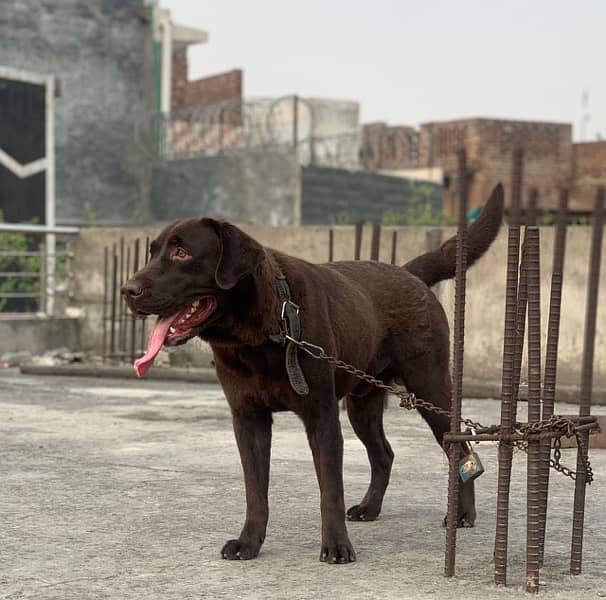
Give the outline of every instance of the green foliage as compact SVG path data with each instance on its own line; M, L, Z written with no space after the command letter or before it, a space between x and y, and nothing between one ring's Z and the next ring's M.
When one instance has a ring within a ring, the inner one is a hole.
M89 227L93 227L96 226L96 216L91 203L86 201L84 204L84 210L85 214L86 222Z
M555 212L548 209L541 209L537 215L537 226L556 226L557 215ZM575 216L574 213L568 215L568 226L572 225L587 226L591 224L591 219L586 216Z
M345 213L341 213L330 217L330 224L335 226L342 225L349 225L353 224L351 217Z
M382 220L382 225L409 225L424 226L433 225L444 226L454 224L454 219L441 213L434 213L432 206L432 200L435 192L433 186L420 182L412 182L407 195L406 202L404 209L400 212L391 209L384 212Z
M383 214L381 224L387 226L395 226L399 225L406 224L406 214L392 209L387 209Z
M405 198L402 202L402 210L387 209L382 215L381 224L387 226L412 225L426 226L430 225L445 226L454 224L455 220L447 215L434 212L432 207L435 193L435 186L422 182L410 182ZM334 226L341 225L354 225L354 220L348 213L340 213L330 217L330 224Z
M0 272L31 272L37 274L31 277L22 277L0 276L0 293L36 293L40 291L40 279L38 274L40 270L40 256L15 256L13 255L31 251L32 247L31 237L21 233L3 232L0 235ZM0 298L0 311L8 310L15 311L32 311L37 309L38 305L36 298ZM0 210L0 222L3 222L3 215ZM3 255L6 253L11 255Z
M536 217L536 224L539 226L550 226L555 225L555 213L547 209L538 209Z

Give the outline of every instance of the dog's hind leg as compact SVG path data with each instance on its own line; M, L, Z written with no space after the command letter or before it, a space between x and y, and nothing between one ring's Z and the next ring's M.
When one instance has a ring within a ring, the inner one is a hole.
M446 410L451 410L451 381L447 363L448 356L438 358L430 353L407 364L404 379L407 390L414 393L418 397ZM459 506L458 527L473 527L476 518L474 481L459 484ZM450 429L450 418L419 407L419 412L430 427L436 439L445 452L443 437ZM470 449L465 445L461 445L461 457L468 455Z
M473 527L476 519L474 480L464 483L459 482L459 502L458 527ZM432 430L438 442L442 445L443 435L450 430L450 422L448 418L419 408L419 411ZM461 458L469 453L467 446L461 446ZM446 517L443 524L446 525ZM446 448L443 448L446 453Z
M351 395L347 397L347 410L353 429L366 448L371 469L371 479L367 492L359 504L351 507L347 512L348 519L355 521L371 521L376 519L381 511L383 499L389 481L394 455L390 445L385 436L383 426L383 416L385 392L379 389L375 389L363 397Z

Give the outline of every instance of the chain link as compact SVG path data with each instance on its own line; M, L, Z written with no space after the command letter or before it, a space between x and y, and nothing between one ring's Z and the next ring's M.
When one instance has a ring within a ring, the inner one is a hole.
M408 410L421 409L450 418L452 418L451 412L423 399L417 398L414 393L405 391L398 387L387 384L373 376L354 366L327 354L322 347L302 340L297 340L286 334L286 339L317 360L321 360L352 375L358 379L390 393L400 398L400 406ZM553 415L549 419L528 423L517 423L514 429L516 433L526 436L544 431L556 431L560 434L554 440L554 457L549 459L550 468L574 480L578 477L576 472L560 463L561 455L561 436L575 437L581 456L587 484L591 484L594 478L587 450L582 442L580 433L575 430L575 422L569 418ZM500 426L496 425L485 427L480 423L467 418L459 418L460 423L471 429L474 433L496 433L500 431ZM513 446L527 453L528 449L528 439L513 441Z

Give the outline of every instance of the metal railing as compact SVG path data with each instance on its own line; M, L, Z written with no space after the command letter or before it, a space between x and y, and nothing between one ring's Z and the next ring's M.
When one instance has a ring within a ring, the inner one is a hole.
M53 227L24 224L14 224L0 223L0 319L39 316L51 316L59 313L66 303L70 292L72 254L69 247L70 237L78 233L80 229L73 227Z
M137 358L144 354L147 341L147 318L137 318L129 309L120 291L121 285L148 262L150 241L149 237L142 239L137 238L131 243L126 243L123 236L118 242L104 248L103 282L102 353L105 362L123 362L132 363Z

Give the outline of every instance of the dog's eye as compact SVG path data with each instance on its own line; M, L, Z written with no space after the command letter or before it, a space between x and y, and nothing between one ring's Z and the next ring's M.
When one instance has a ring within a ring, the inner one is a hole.
M175 259L176 260L187 260L192 257L188 254L188 252L181 247L177 247L173 252L171 258Z

